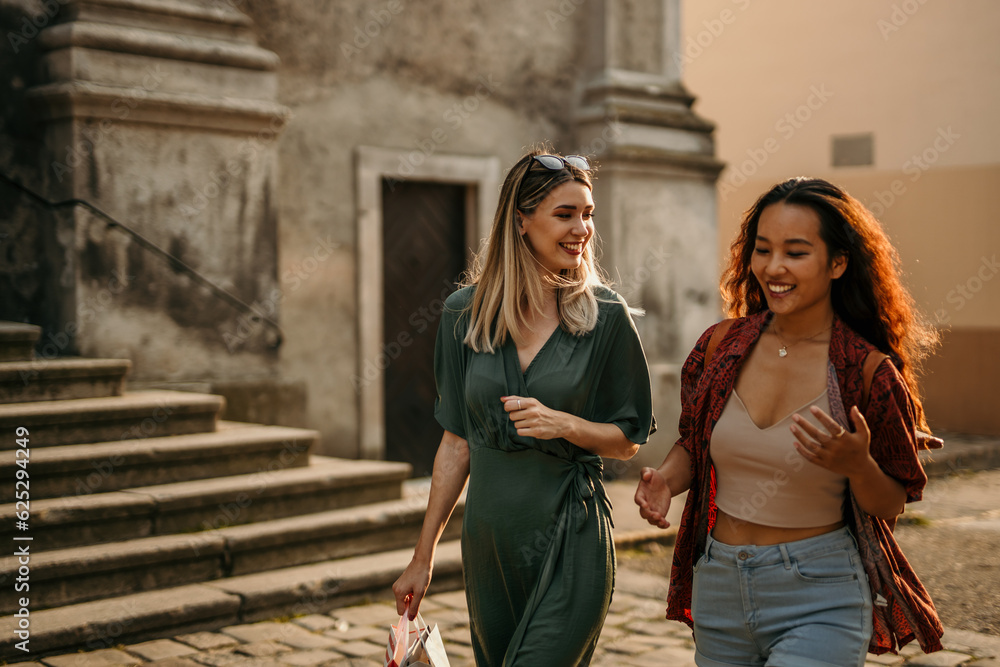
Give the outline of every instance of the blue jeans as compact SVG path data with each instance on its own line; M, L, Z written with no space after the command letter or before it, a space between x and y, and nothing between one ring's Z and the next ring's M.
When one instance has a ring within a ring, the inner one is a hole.
M870 588L853 537L846 527L819 536L783 544L763 546L730 546L707 537L706 552L695 565L692 602L697 665L701 667L760 666L787 667L863 667L873 626Z

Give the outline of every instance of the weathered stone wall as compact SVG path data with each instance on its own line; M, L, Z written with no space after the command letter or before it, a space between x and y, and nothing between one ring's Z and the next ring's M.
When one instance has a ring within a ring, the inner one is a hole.
M285 387L276 365L281 334L260 317L280 318L273 296L277 288L276 139L288 110L275 104L277 57L257 46L247 17L228 7L212 7L183 0L170 3L141 0L51 0L7 3L0 14L6 42L0 52L3 85L10 89L4 101L0 170L51 200L83 199L132 229L134 234L83 206L65 206L55 212L8 188L0 193L12 206L6 209L6 264L0 267L0 280L10 284L0 303L0 317L31 321L45 328L38 352L44 357L72 354L130 358L132 386L200 382L199 388L213 390L213 384Z
M364 145L399 150L401 176L429 155L456 154L498 156L504 172L531 143L548 138L568 152L578 149L571 143L575 83L582 66L584 12L571 3L545 2L345 2L285 0L277 2L248 2L238 6L254 19L262 45L281 56L279 101L294 111L281 139L279 200L281 228L282 325L290 334L280 353L285 372L309 383L309 424L324 433L323 450L345 456L358 456L359 425L357 389L350 379L358 374L359 359L354 177L355 148Z
M57 147L35 174L49 192L92 198L178 258L279 322L284 334L279 348L274 328L222 302L173 264L152 256L133 239L80 211L51 224L61 280L53 300L70 313L50 315L55 325L81 327L79 350L88 355L127 356L133 360L135 380L227 392L257 416L268 404L323 432L322 453L351 457L363 454L361 399L353 380L364 365L359 320L360 293L358 168L361 146L399 154L395 175L404 178L431 157L474 156L499 162L503 174L528 146L547 139L562 153L596 154L603 165L595 192L606 249L604 264L631 301L649 312L638 324L652 365L661 433L647 455L650 463L668 447L676 418L677 367L694 335L713 319L715 268L712 264L715 164L709 125L696 118L671 62L668 26L676 24L679 0L513 0L501 3L484 0L176 0L149 4L177 9L169 21L140 20L139 28L208 36L217 47L192 55L178 42L161 69L137 56L127 61L82 46L69 58L36 50L29 60L46 63L45 77L24 81L25 88L65 79L110 80L138 94L108 99L83 113L51 114L34 138L9 150L0 141L0 160L24 161ZM124 0L52 0L99 14ZM245 111L230 117L229 101L254 108L259 129L248 129ZM177 112L208 97L221 113ZM277 54L274 79L253 72L269 67L266 53ZM1 129L31 120L15 114ZM163 113L160 95L173 95L170 109ZM73 107L50 97L46 109ZM0 19L16 24L20 16L7 10ZM272 107L278 122L269 128L265 116ZM30 69L26 59L3 69ZM242 25L233 10L253 19ZM270 392L270 402L252 398Z

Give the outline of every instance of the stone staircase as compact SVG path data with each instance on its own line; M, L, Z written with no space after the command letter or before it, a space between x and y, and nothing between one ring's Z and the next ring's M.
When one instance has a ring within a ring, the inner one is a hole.
M408 482L409 464L348 460L309 455L318 435L315 431L218 420L225 401L219 396L169 391L125 392L124 381L129 361L89 359L33 359L39 327L0 322L0 532L9 554L29 552L28 560L5 555L0 573L0 660L15 662L78 649L93 649L277 617L320 612L370 599L391 597L390 585L409 561L426 507L424 486ZM439 591L461 587L460 506L437 553L434 588ZM24 525L24 506L14 503L29 482L30 509ZM19 453L18 429L27 429L27 455ZM30 654L17 648L27 637Z

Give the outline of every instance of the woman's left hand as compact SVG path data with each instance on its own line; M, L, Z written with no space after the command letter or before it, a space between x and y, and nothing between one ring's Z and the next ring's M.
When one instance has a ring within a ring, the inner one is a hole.
M837 474L849 477L855 475L873 462L870 453L870 431L865 419L856 406L852 409L850 415L855 428L853 433L844 428L829 415L819 408L814 406L810 410L825 430L818 428L798 414L794 415L793 419L795 423L790 429L796 438L795 446L798 452L808 461Z
M518 435L544 440L565 437L569 429L568 425L567 414L548 408L536 399L516 396L505 396L500 398L504 404L504 408L515 425Z

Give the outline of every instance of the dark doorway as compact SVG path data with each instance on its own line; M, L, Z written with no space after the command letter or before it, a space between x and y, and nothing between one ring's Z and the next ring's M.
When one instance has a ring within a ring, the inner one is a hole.
M467 242L466 237L467 186L382 180L383 232L384 351L390 362L384 372L386 459L412 463L414 477L429 476L443 431L432 415L436 393L433 371L434 345L443 299L451 292L465 267Z

